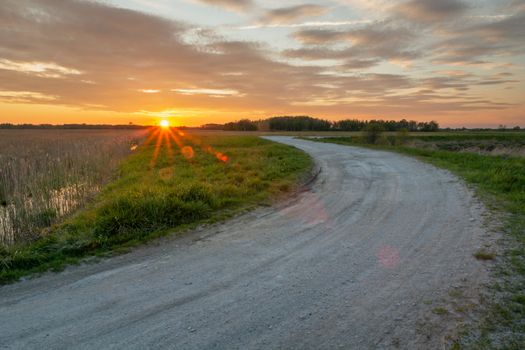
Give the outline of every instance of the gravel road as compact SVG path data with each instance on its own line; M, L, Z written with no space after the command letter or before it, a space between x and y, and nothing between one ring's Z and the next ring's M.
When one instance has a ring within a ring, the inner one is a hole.
M298 147L311 155L322 170L310 189L279 205L259 209L223 223L198 229L183 236L163 239L124 255L89 264L71 267L62 273L46 275L0 288L0 349L158 349L382 349L439 349L446 341L446 333L458 315L449 306L450 291L474 291L488 278L483 264L472 257L483 244L486 233L481 225L483 210L463 183L449 173L413 159L392 153L281 137L267 138ZM434 309L439 305L452 310L439 317Z

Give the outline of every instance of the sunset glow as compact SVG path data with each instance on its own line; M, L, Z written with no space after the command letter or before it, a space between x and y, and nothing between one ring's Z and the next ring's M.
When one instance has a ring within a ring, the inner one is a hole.
M158 125L158 119L169 115L171 125L196 126L209 123L222 123L242 118L261 119L277 115L306 115L333 120L353 118L436 120L443 126L525 126L525 44L522 34L525 30L525 6L522 1L508 0L372 0L313 0L307 3L296 1L284 2L253 0L168 0L154 1L114 0L58 2L47 0L7 0L0 2L0 45L0 123L93 123Z
M164 119L160 121L160 126L163 128L169 128L170 124L168 120Z

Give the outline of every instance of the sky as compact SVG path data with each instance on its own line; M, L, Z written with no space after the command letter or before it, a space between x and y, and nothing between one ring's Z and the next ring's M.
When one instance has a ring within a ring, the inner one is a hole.
M172 124L192 126L236 120L243 118L260 119L277 115L306 115L333 120L348 119L412 119L420 121L437 120L442 126L459 127L525 126L525 0L313 0L309 1L245 0L1 0L0 5L0 123L68 123L155 124L161 118L169 118Z

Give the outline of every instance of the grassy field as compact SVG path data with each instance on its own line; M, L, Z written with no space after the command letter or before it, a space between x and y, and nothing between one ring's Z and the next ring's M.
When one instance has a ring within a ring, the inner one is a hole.
M106 185L94 199L83 209L70 216L66 220L40 231L36 240L0 246L0 282L6 283L29 273L61 268L69 263L74 263L87 255L100 254L128 248L139 243L171 232L222 219L254 206L265 204L291 190L312 165L309 157L299 150L251 136L236 136L190 135L172 130L158 130L152 133L144 143L128 158L119 165L115 180Z
M525 345L525 158L505 155L496 156L471 152L443 150L438 146L433 149L426 147L418 147L418 143L411 142L420 136L409 136L404 140L395 139L387 140L383 139L380 145L365 145L360 137L341 137L317 139L317 141L357 146L365 146L385 150L389 150L413 156L443 168L449 169L477 188L478 193L487 205L503 217L506 232L511 241L505 245L505 252L497 269L497 282L493 287L494 296L490 308L478 329L473 330L462 339L456 343L454 349L523 349ZM463 134L425 136L425 139L437 143L489 141L496 143L503 142L515 146L524 144L525 133L513 133L513 135L485 134L473 136L467 133ZM479 253L478 260L494 259L493 255Z
M192 129L188 129L187 132L200 135L213 135L244 136L248 135L252 136L269 135L295 136L299 137L306 136L339 137L358 137L363 135L363 131L262 131L230 131L214 130ZM423 139L437 137L449 140L454 138L459 139L491 139L517 138L522 137L525 133L525 129L518 131L511 130L503 131L479 131L475 130L457 131L448 131L426 132L419 131L415 132L410 132L410 136ZM395 136L400 133L391 131L384 131L383 136Z

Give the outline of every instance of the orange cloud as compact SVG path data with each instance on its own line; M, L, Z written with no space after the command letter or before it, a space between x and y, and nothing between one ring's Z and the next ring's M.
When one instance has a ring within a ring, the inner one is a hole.
M311 114L328 118L379 116L387 118L406 117L444 121L461 117L465 124L477 123L480 115L492 115L496 124L515 121L524 102L524 72L516 68L525 49L519 33L523 32L524 9L515 8L511 15L487 20L479 18L466 23L461 21L447 22L450 18L471 17L470 7L459 1L448 0L438 5L425 0L410 1L414 6L409 10L393 5L379 22L361 18L344 30L332 31L311 27L283 35L293 43L281 50L259 42L232 40L210 28L202 30L187 23L94 2L43 0L5 0L0 3L0 111L3 121L28 122L70 120L92 122L103 120L107 122L148 122L157 117L175 116L182 123L192 125L209 122L220 122L242 117L263 117L275 114ZM299 19L327 13L329 6L309 5L269 10L262 16L268 23L293 23ZM245 9L256 5L251 1L202 1L230 8ZM416 11L433 12L428 19ZM188 40L189 33L198 33L196 40ZM257 25L261 16L256 16L251 24ZM455 74L460 69L467 74ZM436 22L450 24L438 26Z

